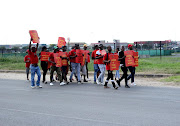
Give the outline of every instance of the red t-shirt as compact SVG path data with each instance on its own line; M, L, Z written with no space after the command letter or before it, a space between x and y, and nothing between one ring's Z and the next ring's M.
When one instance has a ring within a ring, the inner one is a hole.
M113 53L110 53L106 53L103 58L103 60L107 60L109 60L109 55ZM106 63L106 70L110 70L110 63ZM107 58L107 54L108 54L108 59Z
M49 54L50 61L55 62L54 59L54 52L53 52ZM51 63L51 66L57 66L55 64Z
M96 51L97 51L99 50L94 50L91 55L91 57L95 58L96 56ZM96 59L94 59L94 64L98 64L98 60Z
M24 62L25 62L27 63L25 65L28 69L30 65L30 58L30 57L31 56L27 55L24 57ZM25 61L29 61L29 62L27 62Z
M75 56L76 55L76 51L77 50L73 49L69 52L69 58L71 56ZM70 62L76 63L76 58L70 58Z
M97 64L104 64L103 59L103 57L99 59L97 59ZM103 55L97 55L97 50L96 52L96 56L102 57L101 56ZM100 49L99 51L98 49L99 53L101 53Z
M36 52L29 51L28 53L30 57L30 60L31 64L38 64L38 57L36 53Z

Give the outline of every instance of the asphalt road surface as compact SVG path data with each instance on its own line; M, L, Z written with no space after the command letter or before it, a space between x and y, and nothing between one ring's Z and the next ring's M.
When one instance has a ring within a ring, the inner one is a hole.
M129 89L124 88L124 85L117 90L112 89L114 88L105 89L101 86L92 84L88 84L78 85L74 83L67 85L63 86L59 86L59 83L55 83L55 85L51 86L43 84L43 89L30 89L30 83L24 81L12 80L4 80L0 79L0 126L180 126L180 88L147 87L139 86L132 87Z

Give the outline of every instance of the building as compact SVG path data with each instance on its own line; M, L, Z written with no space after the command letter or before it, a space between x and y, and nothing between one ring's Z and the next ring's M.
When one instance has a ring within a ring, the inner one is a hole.
M69 45L67 41L66 45L70 51L72 47L76 45L74 44L79 44L80 48L83 49L83 45L87 43L83 42L70 42Z
M105 40L101 40L103 41L98 41L98 43L91 43L90 45L92 49L95 45L98 45L103 44L103 45L105 48L109 46L111 46L111 47L113 50L117 48L121 48L119 47L123 46L127 47L129 43L125 42L121 42L118 40L114 40L114 42L107 42L109 41L105 42Z

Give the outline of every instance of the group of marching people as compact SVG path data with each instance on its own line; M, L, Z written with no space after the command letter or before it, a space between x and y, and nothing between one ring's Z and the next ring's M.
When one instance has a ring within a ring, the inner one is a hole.
M86 44L84 44L84 49L81 53L83 61L81 63L77 61L77 56L78 58L79 54L77 54L77 50L80 50L79 44L75 44L71 51L67 52L67 47L63 45L60 49L56 46L54 46L53 52L49 53L48 60L49 61L41 61L41 67L43 71L43 83L47 85L46 77L47 71L50 70L50 86L54 85L53 83L55 80L53 76L55 70L57 74L55 78L60 81L60 86L65 85L74 80L73 75L77 81L78 84L82 84L82 82L86 82L90 81L88 74L88 64L90 61L90 54ZM120 78L119 70L116 70L115 79L115 81L113 75L113 71L110 70L110 54L112 54L112 50L111 45L107 47L108 52L105 51L103 45L101 44L99 45L95 45L94 50L91 55L92 59L93 61L94 59L94 84L103 85L104 85L104 88L109 88L107 84L110 78L114 89L119 89L117 88L121 86L121 82L124 78L125 80L125 86L126 88L130 88L128 84L128 80L131 79L131 85L136 85L134 82L135 67L129 66L131 67L126 67L125 60L124 50L125 50L124 46L121 47L121 51L117 48L115 53L117 53L119 57L120 64L119 69L120 67L123 73L123 74ZM27 80L29 80L29 70L31 70L31 87L35 89L35 80L34 82L35 73L37 74L38 78L36 82L36 87L39 88L43 88L40 84L41 74L40 69L38 65L38 62L42 55L41 53L44 52L48 52L47 48L44 46L39 54L39 57L37 54L38 42L36 46L32 45L31 44L32 39L31 39L29 44L29 48L26 52L29 54L24 57L24 61L26 62L26 66ZM61 53L60 57L61 61L62 62L61 67L58 67L56 61L55 63L55 59L54 54L58 54L56 53ZM68 83L67 75L70 68L71 73L70 76L69 81ZM104 82L105 71L107 70L108 72L107 78ZM128 44L128 49L133 51L132 48L132 44ZM131 73L128 77L128 73L127 75L128 69ZM83 77L83 81L81 79L81 77ZM117 82L118 86L115 86ZM69 64L70 61L70 66Z

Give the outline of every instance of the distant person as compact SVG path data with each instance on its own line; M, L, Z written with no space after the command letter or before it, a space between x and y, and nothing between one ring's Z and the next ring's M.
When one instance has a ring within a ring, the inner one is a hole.
M37 49L39 44L37 42L36 48L35 46L31 46L31 41L34 39L31 39L29 45L29 52L28 52L30 57L31 65L30 64L31 74L31 87L34 88L35 88L35 84L34 80L35 74L36 73L38 77L36 84L38 88L42 88L41 84L40 86L40 82L41 74L40 69L38 65L38 58L37 53L36 55Z
M30 66L31 62L30 64L30 58L29 53L28 55L29 50L26 51L27 55L24 57L24 61L26 64L25 65L26 69L27 81L29 81L29 74Z
M62 68L61 66L62 74L62 81L64 79L65 80L65 84L68 84L69 82L67 80L68 66L68 59L69 61L68 53L66 51L67 47L65 46L62 47L62 51L64 54L63 58L62 56L60 56L62 60Z
M125 49L123 45L121 48L121 51L119 53L119 57L121 69L123 71L123 75L121 77L118 82L119 87L121 87L120 83L124 78L125 80L125 88L130 88L127 81L127 72L128 70L125 63L125 58L124 51Z
M43 81L41 81L45 84L47 84L46 78L45 77L47 73L48 69L48 62L46 61L41 61L41 67L43 71ZM46 46L43 46L41 52L45 52L47 51L47 50ZM41 53L39 55L39 59L41 59Z
M116 81L117 79L117 84L120 78L120 72L119 74L120 65L118 70L116 70L115 79ZM119 57L119 51L120 53L119 48L118 49L117 47L116 52L118 55Z
M58 78L60 82L60 86L64 85L65 84L62 80L60 67L56 67L56 64L54 58L54 53L59 53L58 48L57 46L54 46L54 51L53 52L49 54L49 59L48 59L51 64L50 73L50 85L53 86L54 85L53 82L53 77L54 71L56 71Z
M88 70L88 64L90 61L90 54L89 50L87 50L87 46L88 45L84 44L84 50L86 50L87 52L86 61L85 66L86 64L86 71L87 81L90 81Z
M83 84L81 83L80 70L80 63L77 63L76 58L77 57L76 50L79 49L80 49L79 44L75 44L75 49L72 49L69 55L70 59L71 59L72 71L70 77L70 82L72 82L72 77L76 71L78 82L78 84Z
M83 63L81 65L82 75L84 77L83 82L88 82L86 79L87 74L88 76L87 72L87 68L88 70L87 66L88 62L88 57L89 53L86 54L88 55L84 55L83 58L84 60L85 58L84 62L84 65L82 65ZM87 50L87 46L85 43L84 45L83 48L84 46L84 51L88 51ZM84 52L84 53L85 53L86 52Z
M94 50L91 55L92 59L93 61L94 59L94 84L97 84L96 79L96 77L100 76L99 75L100 70L98 66L98 60L96 58L96 53L99 49L98 45L95 45L94 48Z
M129 66L128 68L131 74L128 76L127 80L131 79L131 85L137 86L136 85L134 81L135 70L135 66ZM133 52L134 52L133 47L130 43L128 46L128 49L132 51ZM133 58L134 58L134 57L133 56Z
M110 78L111 80L111 82L114 88L114 89L118 89L118 87L116 87L115 82L113 78L113 71L110 70L110 54L113 54L111 53L112 49L111 46L108 46L107 49L108 49L108 53L105 54L103 58L104 62L106 65L106 69L108 72L108 76L105 82L104 88L109 88L107 85L109 81Z
M71 62L75 61L73 60L75 59L69 58L70 64L70 70L72 73L72 66ZM72 51L75 49L75 46L72 46L71 50L70 52L69 50L68 56L69 54L70 56L71 52ZM75 70L74 75L75 77L78 82L76 71ZM72 80L69 81L72 82L74 80L72 76Z
M103 61L104 54L103 56L102 52L106 50L103 50L103 46L101 43L99 46L99 49L96 53L96 58L98 61L98 66L100 70L101 73L100 74L97 80L97 84L99 84L103 85L104 77L105 73L105 69L106 67Z

